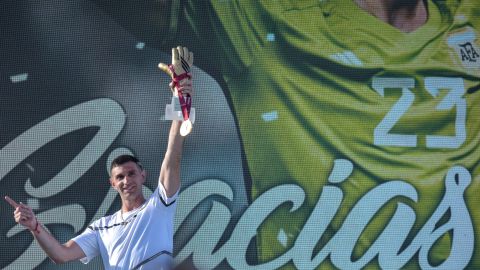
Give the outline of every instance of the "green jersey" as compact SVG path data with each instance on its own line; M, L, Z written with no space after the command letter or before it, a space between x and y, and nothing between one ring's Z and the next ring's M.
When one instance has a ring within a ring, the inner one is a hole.
M252 183L250 192L253 200L265 192L280 185L291 184L300 186L305 193L305 200L299 208L294 210L286 203L277 208L260 227L257 236L259 263L271 261L294 248L300 254L306 237L300 235L307 226L313 227L312 214L322 201L332 187L341 192L341 198L331 216L326 215L328 226L309 236L317 242L313 248L305 248L305 256L310 260L325 253L313 266L320 268L387 268L391 267L414 268L439 265L458 259L458 266L480 269L480 248L480 213L474 209L480 202L480 90L480 5L474 1L428 1L428 21L413 32L405 33L360 9L353 0L321 1L280 0L276 1L218 1L190 1L184 8L174 4L174 26L188 24L196 34L195 41L185 42L195 53L215 67L228 87L228 96L237 120ZM471 247L458 249L458 238L463 233L472 240ZM403 237L382 243L394 229ZM284 268L301 268L302 262L294 258ZM346 260L334 243L349 251ZM345 174L340 180L334 176L337 172ZM429 237L432 243L418 241ZM388 262L399 259L398 264Z

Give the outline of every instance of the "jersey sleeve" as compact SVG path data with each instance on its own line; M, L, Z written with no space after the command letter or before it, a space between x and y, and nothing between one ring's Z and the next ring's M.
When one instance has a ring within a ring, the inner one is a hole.
M157 188L152 196L156 196L161 202L161 205L168 207L175 203L178 197L178 195L180 188L177 191L173 196L169 197L168 197L164 187L162 183L159 182L158 188Z
M97 239L97 233L96 231L92 229L93 223L92 225L87 227L84 232L77 236L72 239L74 241L79 245L85 254L86 255L85 257L80 259L82 263L86 264L91 260L100 254L99 247Z

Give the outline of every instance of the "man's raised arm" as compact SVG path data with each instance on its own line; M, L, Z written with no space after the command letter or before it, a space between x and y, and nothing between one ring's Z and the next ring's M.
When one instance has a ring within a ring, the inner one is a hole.
M161 168L159 181L163 186L166 192L167 197L171 197L177 192L180 187L180 165L182 157L184 138L181 134L182 123L185 129L185 122L173 120L170 130L167 148ZM185 47L179 47L181 46L172 49L172 64L168 66L162 63L159 64L159 68L168 74L172 79L170 86L174 95L176 96L181 95L180 99L190 99L193 94L192 79L190 72L191 67L193 63L193 54Z

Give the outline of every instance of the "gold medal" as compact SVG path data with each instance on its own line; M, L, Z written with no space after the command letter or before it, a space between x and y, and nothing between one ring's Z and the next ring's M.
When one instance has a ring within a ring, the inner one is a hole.
M187 136L191 131L193 127L192 122L191 123L190 119L186 119L188 120L183 121L180 128L180 135L183 136Z

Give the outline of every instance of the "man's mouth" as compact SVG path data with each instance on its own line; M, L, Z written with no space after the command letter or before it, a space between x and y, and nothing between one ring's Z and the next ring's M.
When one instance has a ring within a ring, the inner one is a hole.
M123 188L123 192L128 193L133 192L135 188L135 186L131 186Z

